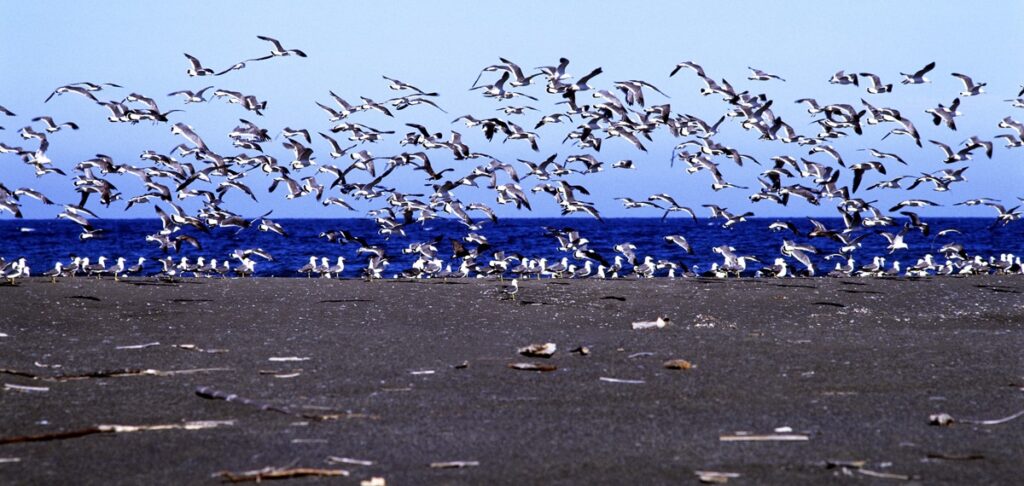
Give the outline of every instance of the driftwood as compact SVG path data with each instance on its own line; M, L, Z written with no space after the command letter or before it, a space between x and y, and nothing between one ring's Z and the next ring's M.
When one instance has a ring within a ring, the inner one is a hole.
M96 434L109 434L169 430L184 430L193 431L234 425L234 420L228 421L194 421L181 423L146 425L117 425L103 424L74 430L33 435L16 436L0 438L0 445L4 444L60 440L81 437Z
M267 467L259 470L245 471L238 472L222 471L214 474L213 477L221 477L231 483L252 481L259 482L263 480L284 479L313 476L325 477L330 476L339 476L346 477L350 475L349 471L340 469L306 468L302 467L290 468L283 468Z
M720 441L725 442L754 442L777 441L808 441L809 439L808 435L796 434L768 434L764 435L720 435Z
M522 362L521 362L507 364L509 368L518 370L548 372L557 370L557 366L548 364Z
M7 369L0 369L0 374L5 374L33 379L43 381L61 382L85 379L102 378L130 377L135 376L170 376L211 372L224 371L231 371L231 368L200 368L194 369L172 370L139 369L135 368L122 368L124 369L101 370L75 374L62 374L50 376L39 375L32 373L17 370Z
M203 398L213 400L222 400L228 402L237 403L257 408L263 411L269 411L298 417L311 420L320 421L344 419L357 418L366 418L375 419L379 417L373 415L361 414L348 412L334 413L324 413L326 414L293 411L291 408L279 406L266 402L262 402L238 396L238 395L207 387L200 387L195 390L196 395Z
M448 461L446 462L434 462L429 465L430 468L439 469L462 468L475 467L480 465L479 461Z

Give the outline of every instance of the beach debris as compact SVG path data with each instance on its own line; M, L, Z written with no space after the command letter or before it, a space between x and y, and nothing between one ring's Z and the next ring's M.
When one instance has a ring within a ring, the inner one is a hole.
M545 343L537 343L522 347L517 349L518 354L529 357L549 358L557 351L557 344L550 342Z
M934 459L954 461L959 461L980 460L985 458L984 455L975 453L959 454L935 453L929 453L925 456L929 459Z
M650 352L636 352L638 353L634 353L627 356L628 359L635 359L635 358L652 356L656 353Z
M986 420L966 419L955 419L951 415L944 413L933 414L929 416L929 421L930 425L945 426L949 426L956 422L967 424L980 425L998 425L1009 422L1024 416L1024 409L1018 412L1002 418Z
M632 323L632 329L637 330L660 328L664 328L670 321L667 317L659 317L653 321L637 321Z
M85 428L67 431L46 433L44 434L6 437L0 437L0 445L6 444L58 440L74 438L97 434L108 434L171 430L184 430L189 431L202 430L235 425L235 420L211 420L207 421L191 421L180 423L144 425L119 425L103 424Z
M129 377L138 376L170 376L225 371L232 371L232 368L203 368L175 370L137 369L125 368L127 369L104 370L75 374L64 374L52 376L43 376L21 371L9 369L0 369L0 374L6 374L28 378L35 380L59 382L78 380L84 379L103 378Z
M116 346L115 349L120 350L135 350L142 349L159 346L161 344L158 342L153 342L149 343L135 345Z
M737 478L741 476L739 473L730 472L708 471L694 471L701 483L710 484L723 484L727 483L729 479Z
M291 440L292 444L323 443L327 443L328 441L327 439L317 438L310 439L304 438L295 438Z
M410 374L413 375L431 375L436 373L436 371L435 370L431 370L427 369L429 370L419 370L411 371Z
M870 477L884 479L893 479L907 481L915 479L915 476L873 470L864 468L868 461L860 460L850 461L842 460L828 460L825 464L826 468L831 469L838 468L845 474L850 475L852 470L859 474Z
M307 361L311 359L310 357L287 356L289 357L272 357L268 358L268 361L275 362L292 362Z
M547 372L554 371L558 368L554 365L538 363L522 362L518 362L514 363L509 363L507 367L518 370Z
M776 428L772 430L776 433L792 433L793 431L792 427L786 426L782 426L780 427L776 427Z
M623 379L608 377L600 377L599 380L605 382L611 383L628 384L643 384L646 382L643 380L627 379Z
M237 403L257 408L263 411L269 411L316 421L335 420L345 418L369 418L374 419L378 418L377 416L350 412L326 413L297 412L286 406L280 406L269 403L241 397L237 395L212 388L213 387L202 386L195 389L195 394L201 398L213 400L222 400L228 402Z
M479 461L449 461L445 462L436 462L430 463L429 467L435 469L443 469L460 468L475 467L480 465Z
M60 364L48 364L42 363L38 361L34 361L33 365L40 368L44 368L53 369L60 368L63 366Z
M17 457L0 457L0 464L9 463L17 463L21 461L21 459Z
M229 351L226 349L208 349L202 348L194 344L175 344L171 346L179 349L197 351L197 352L210 353L212 354L217 353L225 353Z
M689 370L696 367L690 361L683 359L671 359L663 363L663 367L667 369L680 370Z
M1 332L0 333L0 338L5 338L9 337L9 335L5 333Z
M580 346L576 348L575 348L570 351L570 353L582 355L580 356L586 356L590 355L591 351L588 346Z
M384 477L375 476L368 480L363 480L360 482L360 486L386 486L386 481Z
M8 390L28 393L39 392L47 392L51 389L48 387L44 387L28 386L5 383L3 389Z
M293 378L301 375L302 369L294 369L290 370L258 370L259 375L269 375L275 378L284 379Z
M339 476L346 477L350 475L349 471L341 469L308 468L302 467L267 467L262 469L256 470L236 472L226 471L221 471L213 474L213 477L221 477L232 483L253 481L258 482L265 480L315 476L322 477Z
M809 436L801 434L765 434L761 435L751 434L744 432L738 432L732 435L720 435L719 439L723 442L754 442L777 441L787 442L788 441L809 441Z
M363 466L371 466L375 464L375 461L363 460L337 456L328 456L326 460L327 464L345 464Z
M469 367L469 362L468 360L464 360L464 361L458 364L451 366L455 369L465 369Z

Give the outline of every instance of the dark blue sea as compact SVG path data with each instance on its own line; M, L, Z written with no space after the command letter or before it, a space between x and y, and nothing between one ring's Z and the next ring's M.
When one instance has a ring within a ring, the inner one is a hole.
M41 274L59 260L66 262L74 256L89 257L94 263L100 255L109 260L123 255L131 266L140 255L148 258L148 274L161 270L157 258L187 256L194 262L199 255L224 261L236 249L261 248L271 253L275 261L265 262L258 259L257 276L298 277L296 270L307 262L310 255L327 256L333 265L337 256L346 256L345 277L357 277L366 264L366 255L355 253L359 245L331 243L319 236L323 231L343 229L385 248L391 263L387 276L408 267L416 256L401 253L411 242L424 242L443 235L439 256L457 268L448 238L462 238L468 230L455 220L437 220L405 227L406 236L379 237L376 224L370 219L277 219L290 236L256 231L255 227L238 232L227 229L214 229L209 235L185 230L201 241L202 250L185 245L179 254L162 252L156 244L145 242L145 236L160 231L159 219L121 220L93 219L94 226L105 229L103 237L80 242L78 225L63 220L0 220L0 256L8 261L24 256L35 274ZM557 242L543 227L574 228L591 241L590 247L612 261L614 244L632 242L640 259L647 255L705 269L722 258L710 250L725 243L735 247L737 254L757 256L767 266L779 255L783 238L812 244L820 249L817 265L824 274L839 260L824 261L823 256L837 251L840 245L831 239L798 237L787 231L776 233L768 230L768 225L777 219L753 219L729 229L722 228L719 221L708 220L640 218L607 219L603 223L590 218L541 218L533 219L503 219L476 232L487 237L493 248L485 256L496 250L519 253L532 258L546 257L551 263L571 254L559 252ZM939 264L945 260L937 251L944 243L960 242L969 255L996 256L1003 252L1024 255L1024 222L992 228L993 218L930 218L931 234L927 238L914 229L905 238L910 248L888 255L886 238L874 233L865 238L855 256L858 265L869 263L875 255L887 257L887 263L898 259L905 266L913 264L926 253L932 253ZM679 248L662 240L664 235L681 234L693 245L694 255L688 255ZM795 224L804 235L812 226L805 218L781 219ZM842 228L841 219L820 218L830 228ZM957 227L962 233L937 238L940 230ZM884 231L897 232L898 228L888 228Z

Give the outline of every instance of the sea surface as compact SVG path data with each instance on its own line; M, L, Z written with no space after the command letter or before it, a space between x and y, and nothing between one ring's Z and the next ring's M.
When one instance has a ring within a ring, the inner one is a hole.
M50 269L58 260L66 262L74 256L89 257L94 263L100 255L111 261L122 255L130 266L141 256L148 258L147 274L161 270L157 258L188 256L193 263L199 255L224 261L236 249L261 248L271 253L275 260L266 262L257 258L256 276L302 277L297 271L312 255L327 257L333 265L338 255L347 257L344 277L358 277L366 264L366 255L355 253L359 245L331 243L319 236L323 231L343 229L385 248L391 263L386 276L409 267L416 255L401 252L411 242L425 242L441 236L439 257L457 267L448 238L461 238L469 232L461 223L450 219L433 220L424 225L416 224L405 227L406 236L395 235L387 239L377 234L377 225L371 219L276 219L289 234L285 237L252 229L243 230L213 229L209 235L189 229L182 231L200 239L202 250L185 245L179 253L163 253L155 243L145 242L146 235L158 232L161 227L158 219L117 220L95 219L94 225L105 230L103 237L80 242L78 225L62 220L4 220L0 221L0 257L11 260L24 256L35 275ZM611 261L615 255L612 245L628 242L635 245L640 259L647 255L705 269L722 260L711 248L728 243L740 255L753 255L769 266L779 255L783 238L814 245L821 251L815 258L821 275L828 272L838 260L824 261L824 256L837 251L840 245L831 239L796 236L789 231L771 232L767 226L774 221L792 221L804 235L813 227L806 218L772 219L755 218L729 229L722 228L720 220L672 218L663 221L657 218L608 219L603 222L588 218L506 218L475 232L486 236L492 248L486 255L498 249L534 258L546 257L551 264L570 254L559 251L557 241L544 228L574 228L591 241L589 246ZM926 237L914 229L904 238L910 248L890 255L886 249L887 240L876 233L865 238L855 256L858 265L870 263L873 256L885 256L888 264L897 259L906 267L930 252L940 264L944 259L937 251L944 243L960 242L970 255L995 256L1005 252L1024 256L1024 222L992 227L993 218L930 218L931 234ZM682 235L693 245L693 256L662 239L666 235ZM837 218L819 218L829 228L842 228L842 221ZM962 233L939 237L939 231L957 227ZM897 233L899 228L886 228L881 230Z

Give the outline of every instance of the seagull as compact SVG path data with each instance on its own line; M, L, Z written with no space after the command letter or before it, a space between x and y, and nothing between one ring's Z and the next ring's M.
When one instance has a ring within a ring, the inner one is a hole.
M868 78L871 84L871 86L867 88L867 92L871 94L877 94L888 93L892 91L893 84L883 84L877 75L870 73L860 73L859 76Z
M692 255L694 253L692 247L685 238L681 235L669 235L664 237L664 240L669 243L675 244L687 252L687 253Z
M274 57L282 57L292 55L304 58L308 56L301 50L295 49L286 50L277 39L260 35L256 38L272 43L273 47L269 55L257 58L247 60L246 62L253 61L260 61L270 59Z
M45 130L49 133L55 133L65 127L78 131L79 127L75 122L67 122L59 124L55 123L51 117L47 116L40 116L32 119L33 122L42 121L46 125Z
M900 82L903 84L921 84L930 82L931 81L924 76L935 67L935 62L933 61L914 73L910 74L901 72L900 74L904 76L904 79Z
M956 111L960 103L960 98L955 98L948 108L940 103L938 107L925 110L925 113L930 113L933 117L933 123L937 126L943 123L949 128L956 131L955 118L963 113Z
M186 72L190 77L214 75L214 70L203 67L200 61L196 58L185 52L184 55L188 60L190 65Z
M186 104L189 103L194 103L205 102L207 101L203 96L205 92L214 86L208 86L196 92L193 92L189 90L183 90L171 92L166 96L172 96L183 95Z
M844 70L840 70L835 73L832 76L829 80L829 84L833 84L846 85L851 84L856 86L860 85L859 84L858 78L856 73L851 73L847 74Z
M750 76L748 76L747 80L767 81L772 79L776 79L782 81L786 80L777 75L768 73L764 71L748 66L748 68L751 72Z
M404 90L410 90L415 91L418 95L423 96L438 96L438 93L434 92L428 93L412 85L390 77L384 76L381 77L389 82L389 88L393 90L399 91Z
M951 73L952 76L960 79L964 86L964 90L959 93L960 96L968 97L984 93L984 88L988 83L979 83L975 84L971 77L958 73Z
M891 254L900 249L909 249L908 245L904 241L904 237L910 229L910 225L904 225L901 231L895 235L887 232L880 232L879 234L887 239L889 243L887 247L889 254Z

